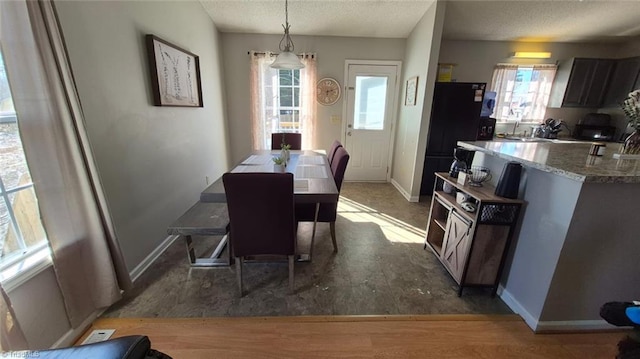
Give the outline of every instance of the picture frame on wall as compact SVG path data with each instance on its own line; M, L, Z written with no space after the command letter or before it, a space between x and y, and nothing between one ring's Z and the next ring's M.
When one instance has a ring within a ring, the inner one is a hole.
M201 79L200 74L199 57L192 53L151 34L146 34L146 41L153 97L153 105L158 106L189 107L203 107Z
M415 106L416 104L417 86L418 80L418 76L414 76L414 77L408 79L406 85L405 102L405 106Z

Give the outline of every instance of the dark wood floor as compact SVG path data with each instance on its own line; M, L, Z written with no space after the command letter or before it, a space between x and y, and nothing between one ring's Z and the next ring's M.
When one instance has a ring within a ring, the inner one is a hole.
M149 336L153 348L169 355L175 359L246 358L428 358L490 358L494 359L533 358L581 359L592 358L614 358L617 350L616 343L627 334L623 332L568 334L534 334L517 315L430 315L426 316L380 316L358 317L350 316L310 317L198 318L181 319L159 318L154 319L118 318L103 318L96 321L87 333L95 329L116 329L114 337L140 334Z

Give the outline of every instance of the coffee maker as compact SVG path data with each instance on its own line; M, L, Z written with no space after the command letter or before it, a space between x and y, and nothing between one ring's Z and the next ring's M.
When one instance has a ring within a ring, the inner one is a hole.
M466 172L471 166L475 152L475 151L465 149L460 147L456 147L453 152L454 160L450 168L449 175L454 178L457 178L460 171Z

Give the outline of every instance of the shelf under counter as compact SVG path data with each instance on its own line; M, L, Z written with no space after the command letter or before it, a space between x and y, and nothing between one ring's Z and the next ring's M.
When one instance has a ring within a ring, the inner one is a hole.
M475 221L475 212L469 212L465 210L458 204L456 200L455 195L449 194L443 191L434 191L434 195L451 206L457 212L464 217L470 221Z
M505 198L495 195L495 187L487 184L486 183L480 186L463 185L457 182L457 178L451 178L447 172L437 172L435 175L459 190L469 195L478 201L486 201L494 203L525 203L522 200ZM437 191L453 198L453 202L457 204L455 200L455 196L442 191Z

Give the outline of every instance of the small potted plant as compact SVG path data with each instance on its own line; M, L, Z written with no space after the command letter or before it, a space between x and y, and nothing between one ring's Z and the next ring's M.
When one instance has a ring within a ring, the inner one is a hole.
M285 171L285 160L281 157L273 157L272 159L274 163L274 172L279 173L284 173Z

